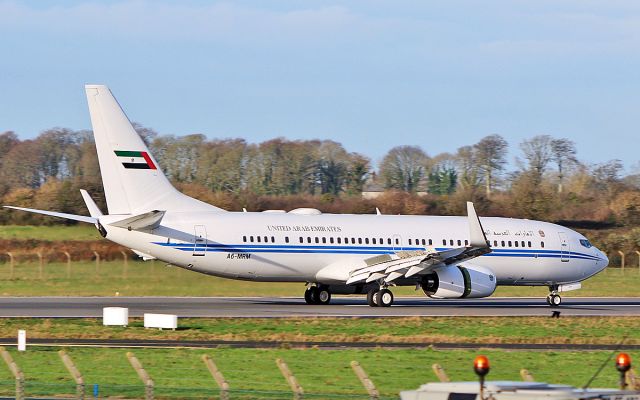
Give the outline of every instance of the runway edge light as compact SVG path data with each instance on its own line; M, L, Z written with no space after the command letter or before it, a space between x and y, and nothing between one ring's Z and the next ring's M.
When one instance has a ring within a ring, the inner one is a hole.
M616 359L616 368L620 373L620 386L621 390L625 390L627 385L626 380L626 376L627 372L631 369L631 360L630 356L626 353L619 353Z
M474 360L474 371L479 378L480 390L480 399L485 400L484 393L484 386L485 376L490 372L490 366L489 361L487 357L483 355L478 355Z

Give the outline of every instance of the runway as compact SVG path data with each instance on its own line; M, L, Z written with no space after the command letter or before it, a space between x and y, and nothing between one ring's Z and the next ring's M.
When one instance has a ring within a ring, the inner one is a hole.
M230 317L253 318L292 317L362 317L367 318L388 317L443 316L550 316L553 311L559 311L562 317L571 316L640 316L640 298L564 298L562 306L553 308L547 305L543 298L505 298L441 300L413 297L396 298L394 305L388 308L368 307L363 297L335 297L330 305L307 305L301 298L251 297L1 297L0 302L0 317L44 317L77 318L102 317L102 307L127 307L131 317L139 317L146 313L158 313L175 314L181 317Z

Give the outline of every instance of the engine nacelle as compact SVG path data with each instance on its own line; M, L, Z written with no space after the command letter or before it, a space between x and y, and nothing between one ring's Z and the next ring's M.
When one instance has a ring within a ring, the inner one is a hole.
M491 296L496 288L496 278L493 272L486 268L473 265L465 266L457 266L451 265L434 270L431 274L425 275L422 281L421 286L426 295L433 298L478 298Z

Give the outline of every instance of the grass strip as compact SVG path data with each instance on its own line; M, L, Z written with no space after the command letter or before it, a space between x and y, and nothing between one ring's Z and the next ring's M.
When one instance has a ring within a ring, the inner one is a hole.
M363 342L392 343L506 343L603 344L617 344L622 336L629 336L624 344L640 344L640 317L582 317L554 319L543 317L410 317L402 318L367 319L349 318L276 318L257 319L219 318L187 318L179 320L180 329L175 331L144 329L140 319L133 319L129 327L104 327L100 319L53 319L7 318L0 321L0 337L11 338L16 336L17 329L26 329L29 338L123 339L142 340L208 340L296 342L323 341L353 343Z
M308 395L365 395L364 391L349 366L351 360L359 361L383 395L392 398L402 390L413 389L424 383L436 380L430 367L434 363L441 363L453 380L475 380L472 369L472 360L480 352L463 350L441 351L431 349L393 350L380 349L358 350L271 349L215 349L138 349L133 351L156 383L156 394L158 398L213 396L217 390L200 357L205 353L212 357L236 393L244 393L248 398L277 397L291 397L287 386L275 363L276 357L284 358ZM538 381L582 386L607 356L608 352L511 352L486 350L481 352L490 358L492 365L489 380L520 380L519 373L521 368L528 368ZM143 397L143 388L134 371L127 362L124 349L74 348L67 350L85 377L89 390L94 383L100 385L100 396ZM27 379L27 394L56 395L73 393L74 387L54 349L39 348L20 353L10 350L23 371ZM594 382L594 387L615 387L618 375L612 363ZM0 394L7 395L13 391L13 383L7 369L0 367ZM640 354L630 354L637 358Z

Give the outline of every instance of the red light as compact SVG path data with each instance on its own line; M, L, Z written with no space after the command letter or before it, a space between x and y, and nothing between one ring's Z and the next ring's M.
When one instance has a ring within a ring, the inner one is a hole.
M631 367L631 359L629 355L625 353L621 353L617 356L616 361L616 367L620 372L624 372L628 371Z
M489 372L490 368L490 366L488 358L482 355L475 357L474 364L474 370L477 375L481 376L485 376Z

